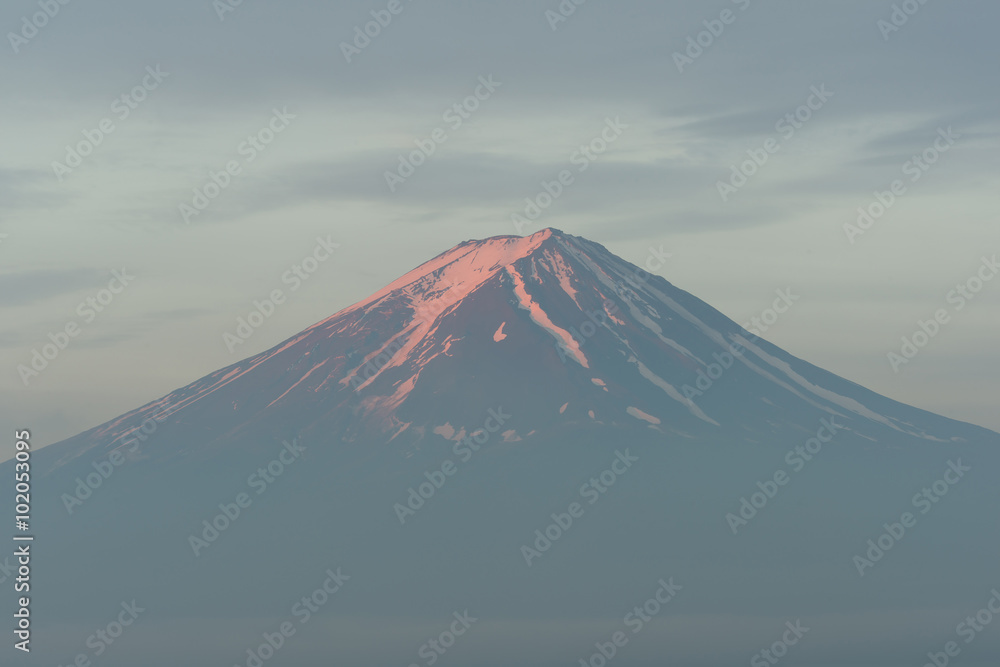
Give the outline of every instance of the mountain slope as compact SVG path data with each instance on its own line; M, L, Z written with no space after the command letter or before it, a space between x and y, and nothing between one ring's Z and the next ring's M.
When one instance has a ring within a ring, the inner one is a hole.
M792 421L807 429L823 414L835 416L876 441L887 430L935 441L976 438L983 431L896 403L810 365L753 336L719 312L657 276L643 280L644 273L593 242L546 229L529 237L503 237L463 243L423 264L365 300L309 328L272 349L236 363L83 436L83 447L114 441L169 405L168 414L184 415L183 423L210 424L214 436L236 438L242 433L294 421L299 431L315 430L349 439L409 435L418 438L450 424L457 427L463 416L490 398L521 414L514 438L594 421L689 436L759 438L772 431L768 423ZM523 392L523 386L546 386L546 397Z
M884 665L941 632L991 585L1000 536L988 526L1000 495L988 472L1000 464L1000 435L897 403L809 364L752 335L708 305L657 276L649 277L597 244L553 229L534 234L466 242L428 261L376 293L266 351L219 370L142 408L35 454L39 584L35 596L42 656L65 665L123 600L149 606L142 623L100 657L107 665L253 664L246 652L287 620L298 630L268 665L431 664L418 650L465 610L480 620L443 660L456 665L576 665L622 626L627 611L651 597L663 579L683 586L676 599L614 658L618 665L732 664L771 644L791 617L814 627L795 664ZM878 565L859 568L855 558L908 508L920 520ZM293 606L340 566L351 579L304 623ZM933 486L954 465L971 468L923 513L914 495ZM864 643L852 640L874 623L884 631ZM4 483L14 474L10 463L0 466Z

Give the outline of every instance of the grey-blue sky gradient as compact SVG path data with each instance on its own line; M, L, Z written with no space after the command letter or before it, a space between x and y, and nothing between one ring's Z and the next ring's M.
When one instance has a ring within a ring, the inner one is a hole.
M790 288L801 299L761 335L796 355L896 400L998 430L1000 279L988 283L958 311L946 296L1000 250L997 227L999 6L989 1L927 2L892 31L892 1L587 2L556 24L559 2L401 2L390 23L348 62L341 45L391 4L248 0L222 14L211 1L69 2L29 39L11 39L40 8L36 1L12 0L0 7L3 149L0 163L0 413L8 428L32 428L38 445L71 436L279 341L368 295L420 263L463 240L518 232L510 218L567 169L574 180L521 234L552 226L596 241L635 264L644 265L653 247L672 254L657 272L741 322L766 311L779 289ZM276 288L288 298L245 343L230 351L222 337ZM886 357L942 308L950 319L913 359L894 372ZM27 387L17 369L71 322L81 330ZM724 202L717 183L772 138L781 146ZM424 163L392 191L384 176L440 127L447 134ZM204 211L186 221L179 209L233 160L240 171ZM853 244L845 230L897 178L906 190ZM294 292L283 276L316 248L318 236L340 245ZM572 156L617 117L625 129L582 172ZM113 128L69 174L52 167L106 119ZM833 94L788 136L777 125L824 87ZM135 278L90 320L86 306L123 268ZM499 83L459 125L447 111L481 89L480 77ZM907 162L932 147L949 127L958 138L925 171ZM247 136L285 124L263 150L245 148ZM140 85L145 100L115 103ZM700 35L706 45L677 60ZM272 125L276 111L294 115Z

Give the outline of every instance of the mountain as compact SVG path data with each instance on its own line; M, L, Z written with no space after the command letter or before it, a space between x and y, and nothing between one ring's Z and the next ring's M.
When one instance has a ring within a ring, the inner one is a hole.
M33 598L39 658L69 665L80 652L105 665L337 664L590 665L721 664L753 659L784 637L794 664L875 665L923 658L995 584L998 533L987 528L1000 494L987 471L997 469L1000 435L895 402L801 360L754 335L707 304L585 239L548 229L526 237L504 236L458 244L372 295L282 342L111 421L34 453L37 586ZM145 610L114 642L91 638L133 601ZM997 646L982 640L964 664L995 664ZM13 479L13 462L6 463L0 479Z

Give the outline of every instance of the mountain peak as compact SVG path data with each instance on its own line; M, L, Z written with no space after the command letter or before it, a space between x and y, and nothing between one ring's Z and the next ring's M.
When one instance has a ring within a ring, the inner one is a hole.
M559 252L550 239L562 245L572 242L573 237L553 228L547 228L527 236L501 235L479 240L470 240L459 244L415 268L364 300L338 313L334 317L348 311L365 308L400 290L404 290L415 297L422 294L425 301L421 304L415 304L417 308L432 306L435 299L443 294L443 290L450 291L449 297L454 299L456 294L467 294L508 266L532 255L544 247Z
M505 240L512 239L516 240L521 239L533 241L540 241L552 237L571 238L571 235L567 234L561 230L552 227L548 227L528 235L498 235L478 240L470 240L465 243L485 243L502 242Z
M794 357L755 336L706 303L610 253L597 243L550 228L525 236L502 236L463 242L419 266L367 298L302 331L273 348L217 372L83 436L94 442L122 433L168 405L185 415L185 423L211 423L228 442L260 428L295 422L300 430L334 433L343 441L382 442L464 438L468 416L495 405L519 415L504 437L511 442L574 429L611 428L634 434L637 430L671 436L756 443L769 439L776 423L805 433L823 418L838 419L871 440L904 435L935 443L969 435L966 427L884 398ZM225 413L225 420L207 418Z

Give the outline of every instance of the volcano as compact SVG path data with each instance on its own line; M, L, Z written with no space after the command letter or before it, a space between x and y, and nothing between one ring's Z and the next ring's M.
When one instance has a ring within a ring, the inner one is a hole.
M36 579L32 589L36 649L23 664L71 664L81 655L103 665L506 665L719 665L783 657L789 665L888 665L940 651L958 622L988 601L996 576L999 434L898 403L786 353L693 296L585 239L548 228L527 237L503 236L458 244L366 298L267 350L229 366L105 424L33 453ZM982 638L963 659L968 667L997 663L998 647ZM143 609L115 638L109 633L124 608ZM15 474L10 461L0 466L5 485Z

